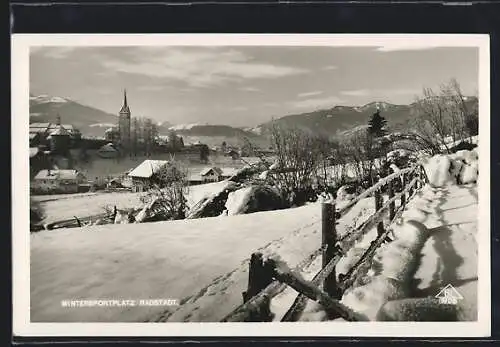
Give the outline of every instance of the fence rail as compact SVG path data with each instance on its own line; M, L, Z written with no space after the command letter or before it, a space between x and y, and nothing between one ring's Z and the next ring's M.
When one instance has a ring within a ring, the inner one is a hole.
M389 235L391 231L390 225L401 216L408 202L428 181L422 166L414 166L394 173L382 179L337 211L334 203L322 203L322 246L291 270L274 259L264 260L259 252L251 255L248 288L243 294L243 303L221 321L226 322L242 322L270 321L273 319L270 307L271 300L289 286L299 293L281 321L295 321L299 319L309 299L319 302L325 309L330 319L341 317L348 321L366 320L366 317L355 312L339 302L343 294L357 279L362 265L371 260L382 243L390 240ZM350 230L341 238L337 238L336 219L345 216L360 200L374 196L375 211L359 226ZM344 274L336 274L336 265L356 243L373 228L377 228L377 236L356 263ZM298 274L319 255L322 255L322 268L311 281L306 281ZM396 192L394 182L397 178L401 180L401 191ZM382 193L384 187L388 188L388 199L384 204ZM396 210L396 200L400 200L400 204ZM388 228L383 222L388 219Z

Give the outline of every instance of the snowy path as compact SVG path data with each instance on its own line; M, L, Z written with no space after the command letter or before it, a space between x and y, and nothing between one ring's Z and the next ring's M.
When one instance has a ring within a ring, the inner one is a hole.
M433 189L427 186L412 199L407 206L402 216L406 220L415 220L420 222L430 229L431 235L424 244L419 266L415 276L414 297L436 296L444 286L452 284L464 298L459 303L463 308L462 320L472 321L477 320L477 273L478 269L477 256L478 247L476 242L477 224L477 185L463 186L451 185L441 189ZM273 300L271 308L275 316L274 320L279 321L293 302L297 294L293 289L289 288ZM326 320L323 310L310 300L301 320L308 321ZM303 270L303 277L308 280L312 279L322 266L319 259ZM367 249L370 240L375 238L377 234L370 232L356 247ZM352 265L349 261L345 264L341 264L345 258L337 266L337 274L345 271L345 265Z
M464 298L458 303L464 306L466 314L464 320L477 320L477 282L478 262L477 258L478 248L476 239L477 231L477 185L461 186L451 185L444 189L429 190L425 192L421 199L415 201L413 208L404 217L419 220L431 229L432 233L423 248L420 266L415 276L418 283L418 296L435 296L445 285L452 284ZM429 212L435 211L438 213L426 214Z

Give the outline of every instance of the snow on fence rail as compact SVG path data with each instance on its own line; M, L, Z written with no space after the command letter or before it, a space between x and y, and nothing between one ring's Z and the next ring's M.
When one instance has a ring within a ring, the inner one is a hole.
M244 302L221 321L226 322L248 322L269 321L273 319L270 309L270 301L289 286L296 290L299 294L292 305L280 321L295 321L299 319L306 306L308 299L319 302L325 309L330 319L334 319L340 317L348 321L361 321L368 320L365 316L355 312L340 302L341 297L346 290L353 285L363 264L372 259L377 248L387 239L391 229L384 226L384 219L389 211L388 225L400 217L407 203L427 181L425 172L421 166L416 166L401 170L384 178L352 200L349 204L336 211L334 203L322 203L322 246L303 261L293 270L288 269L285 263L276 258L264 259L262 253L252 253L250 260L248 290L242 293ZM336 226L336 218L345 215L356 203L370 195L374 195L375 205L375 212L362 224L341 238L337 239ZM356 263L344 274L339 274L337 282L335 267L342 257L346 255L350 248L370 230L377 226L377 237ZM322 254L322 268L309 283L299 275L303 268L314 260L320 254ZM402 190L396 194L393 182L396 178L402 180ZM381 189L388 186L389 199L383 204ZM401 203L397 210L395 202L399 199Z

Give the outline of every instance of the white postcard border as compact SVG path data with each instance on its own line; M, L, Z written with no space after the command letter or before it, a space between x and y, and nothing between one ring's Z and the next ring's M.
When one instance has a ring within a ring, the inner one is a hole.
M12 39L12 83L12 149L12 187L13 319L13 333L17 336L219 336L328 336L427 337L485 337L491 335L490 220L490 69L489 36L484 34L382 34L378 35L350 34L195 34L121 34L117 35L99 34L13 34ZM29 125L29 48L35 46L154 46L159 45L196 46L338 46L348 47L361 46L414 49L437 47L477 47L479 51L479 135L481 143L479 152L480 178L478 182L479 201L478 264L478 322L367 322L344 323L318 322L283 323L30 323L30 275L29 192L27 185L29 181L29 150L26 139Z

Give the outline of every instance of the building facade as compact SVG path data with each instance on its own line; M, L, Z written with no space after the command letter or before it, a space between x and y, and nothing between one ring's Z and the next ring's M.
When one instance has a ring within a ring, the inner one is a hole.
M58 170L46 169L40 171L34 178L31 184L31 192L41 194L72 193L77 193L79 184L84 182L85 178L81 173L76 170Z

